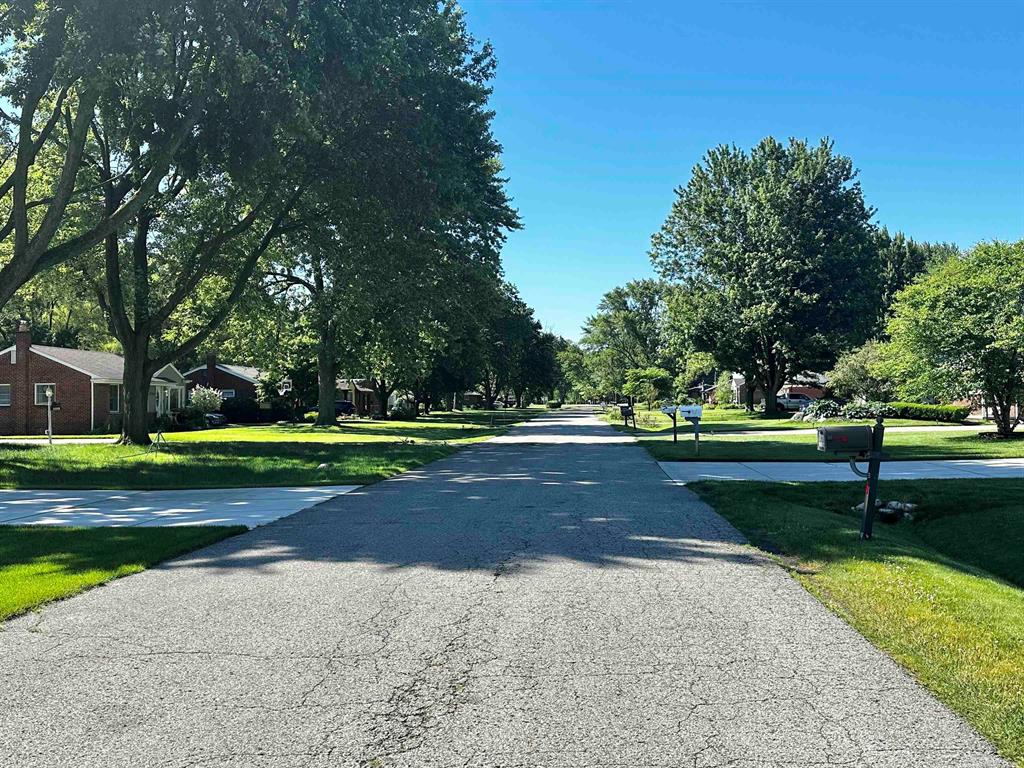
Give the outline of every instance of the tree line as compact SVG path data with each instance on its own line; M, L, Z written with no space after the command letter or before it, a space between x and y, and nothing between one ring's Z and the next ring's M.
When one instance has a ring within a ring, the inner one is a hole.
M262 352L261 367L285 369L289 351L302 350L317 360L319 420L334 422L334 382L340 370L366 374L383 404L394 390L413 391L417 406L430 407L442 392L482 383L489 405L507 390L519 401L553 385L555 345L501 274L500 251L507 233L520 225L507 195L488 102L495 61L490 45L475 42L457 5L423 0L73 0L57 4L13 0L0 12L0 34L5 40L0 77L3 167L0 177L0 313L31 314L53 341L93 346L113 337L125 358L122 440L148 443L147 400L152 375L167 364L196 356L204 346L233 337L246 363Z
M752 409L755 386L763 392L766 413L777 411L776 395L784 385L813 373L825 375L842 396L868 398L882 394L917 400L981 399L991 407L999 433L1007 436L1021 420L1019 405L1024 395L1024 243L984 242L964 254L953 244L920 242L873 224L876 211L866 203L852 160L835 152L833 142L765 139L750 150L721 145L708 152L685 185L678 188L665 224L652 236L650 257L660 279L635 280L606 294L584 329L580 344L562 356L575 391L591 399L626 394L651 402L664 396L693 400L712 390L729 397L728 373L741 373L746 381L746 408Z

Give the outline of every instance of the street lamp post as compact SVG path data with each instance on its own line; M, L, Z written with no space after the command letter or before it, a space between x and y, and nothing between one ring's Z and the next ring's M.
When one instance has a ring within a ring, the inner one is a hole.
M45 391L45 395L47 402L47 433L49 446L52 446L53 442L52 416L53 396L53 389L48 385Z

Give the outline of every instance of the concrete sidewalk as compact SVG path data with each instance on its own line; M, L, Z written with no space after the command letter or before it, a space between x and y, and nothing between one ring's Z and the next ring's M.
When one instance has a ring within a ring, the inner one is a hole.
M521 442L478 442L457 454L11 621L0 634L0 764L5 768L196 768L454 768L674 767L799 768L825 764L867 768L993 768L1006 765L980 736L773 563L745 545L739 533L691 492L669 481L642 447L614 443L611 427L571 411L528 423L512 432Z
M355 490L360 486L323 486L145 491L81 490L0 490L0 525L44 525L104 527L135 526L239 525L254 528Z
M734 480L776 482L863 481L851 471L847 462L726 462L679 461L675 462L659 462L659 466L673 480L682 484L704 480ZM918 479L955 479L1010 478L1024 479L1024 459L1005 459L946 460L926 461L888 461L881 464L881 480ZM866 470L866 463L862 462L858 465L861 470Z

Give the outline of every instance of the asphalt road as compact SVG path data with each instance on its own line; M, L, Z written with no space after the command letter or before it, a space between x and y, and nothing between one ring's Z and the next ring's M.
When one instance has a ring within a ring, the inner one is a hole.
M515 435L527 441L477 444L446 460L341 497L142 574L123 579L8 624L0 637L0 766L91 767L406 766L410 768L584 766L797 766L1003 766L984 741L778 568L757 557L730 526L684 488L674 485L641 448L614 442L618 435L592 417L565 413L521 427Z

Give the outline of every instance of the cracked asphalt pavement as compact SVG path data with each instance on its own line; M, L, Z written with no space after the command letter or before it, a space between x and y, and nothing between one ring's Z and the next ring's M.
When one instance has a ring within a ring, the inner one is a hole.
M745 545L740 535L692 493L673 484L648 455L587 413L565 412L534 420L505 440L474 445L445 460L325 503L219 544L9 622L0 633L0 766L153 767L384 767L754 766L1004 766L986 742L782 571Z

